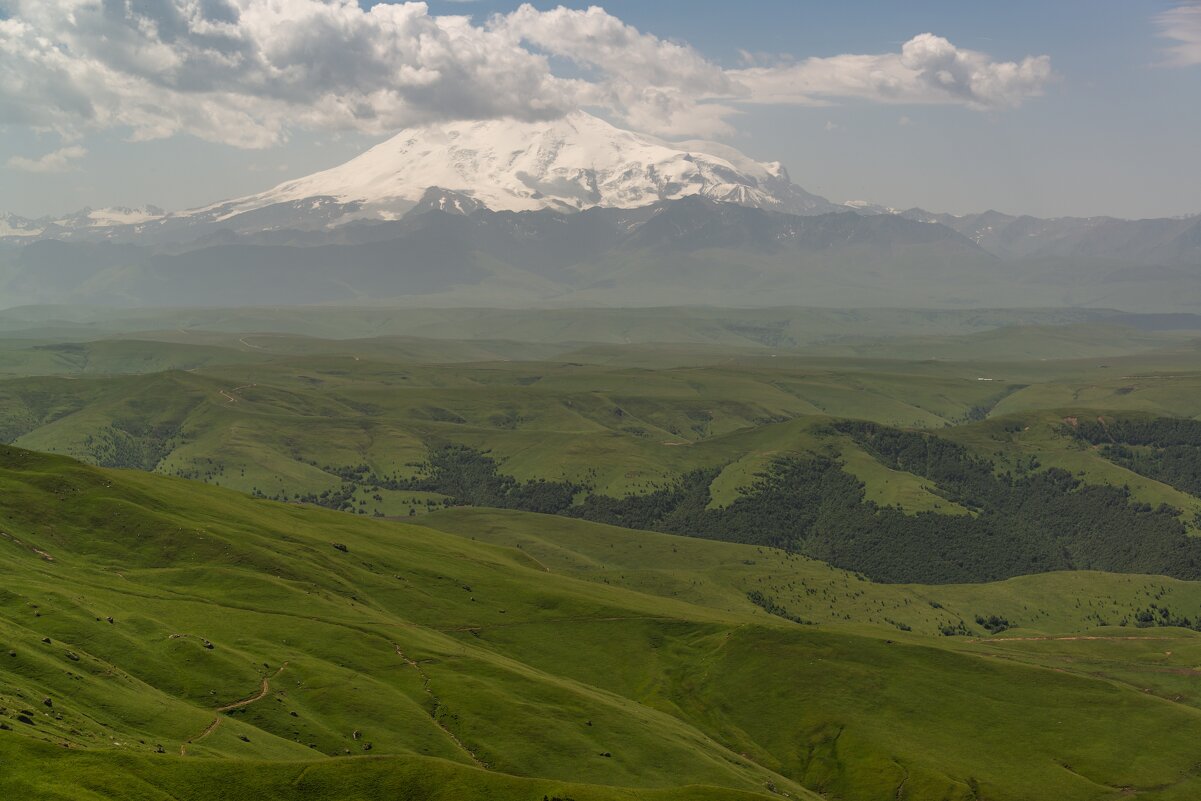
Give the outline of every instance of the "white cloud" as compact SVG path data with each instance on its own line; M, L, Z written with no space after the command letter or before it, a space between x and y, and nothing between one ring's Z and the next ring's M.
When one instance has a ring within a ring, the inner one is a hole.
M1201 3L1187 3L1158 14L1154 20L1158 28L1160 36L1174 42L1166 48L1166 64L1172 66L1192 66L1201 64Z
M946 39L924 32L904 43L900 52L875 55L843 55L821 58L809 58L794 64L774 67L755 67L731 72L731 76L747 87L752 101L766 103L825 104L836 98L856 98L885 103L908 104L961 104L978 110L1019 106L1027 98L1039 95L1051 77L1050 59L1046 56L1029 56L1018 62L998 62L981 52L958 48Z
M83 146L71 145L46 154L38 158L32 159L19 156L13 156L7 160L6 165L9 169L33 173L58 173L67 172L77 169L76 161L86 156L87 151Z
M15 13L0 22L0 123L18 123L70 133L88 128L129 127L134 139L157 138L183 132L244 147L262 147L285 139L290 127L383 132L408 125L448 118L486 118L509 115L530 119L557 116L577 106L578 83L554 76L545 57L513 43L510 36L458 16L431 16L423 3L379 4L364 12L354 0L160 0L134 3L127 0L12 0Z
M644 33L601 9L539 11L529 5L479 21L466 16L432 16L424 3L380 3L364 11L355 0L2 0L9 16L0 20L0 123L28 126L72 137L96 129L126 129L133 140L161 138L183 132L241 147L266 147L285 140L293 129L384 133L411 125L453 119L552 118L579 107L602 108L631 127L663 134L729 134L729 120L747 103L824 104L847 98L899 103L956 103L978 109L1013 106L1038 93L1050 74L1046 56L1001 63L926 33L913 39L898 54L837 56L796 62L748 57L751 67L725 70L689 46ZM555 73L565 62L571 65L569 76Z
M510 35L515 43L525 44L595 72L597 78L581 88L580 103L608 108L633 127L657 133L729 133L725 117L735 113L735 109L711 100L716 97L736 97L744 92L724 69L709 61L689 46L643 33L596 6L583 11L560 8L541 12L526 4L513 13L492 19L493 30Z

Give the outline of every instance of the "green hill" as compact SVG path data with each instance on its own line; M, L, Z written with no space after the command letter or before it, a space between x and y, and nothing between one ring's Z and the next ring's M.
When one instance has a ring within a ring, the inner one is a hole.
M137 472L105 470L6 447L0 455L0 757L14 767L0 776L4 798L370 798L384 788L396 797L538 799L807 797L810 792L845 798L1109 798L1128 789L1143 798L1189 798L1201 788L1195 769L1201 718L1186 677L1201 653L1199 636L1181 629L1094 629L1072 603L1140 603L1146 591L1190 613L1201 605L1191 586L1158 578L1074 574L968 587L887 587L781 552L509 512L444 512L425 519L457 533L248 498L228 490ZM968 619L972 637L950 637L880 622L927 598L924 614L1008 613L1017 603L1044 609L1045 617L992 637ZM823 603L839 606L844 617L801 624L767 611L751 590L790 605L782 587L803 585L812 603L788 614L815 617ZM1073 600L1045 597L1057 581L1081 585Z
M1201 497L1161 471L1144 469L1072 434L1069 422L1141 413L1183 419L1201 415L1195 353L1186 347L1102 359L991 361L1006 347L1083 338L1098 328L1060 325L1054 338L1044 328L1012 328L953 338L961 361L847 358L724 346L558 346L464 340L340 339L204 331L172 334L173 338L38 344L25 349L60 360L62 373L0 379L0 440L105 466L131 467L203 481L278 500L302 501L369 516L415 517L448 503L506 507L789 548L889 582L990 581L1033 572L1080 569L1151 572L1191 579L1201 556L1191 538L1201 524ZM963 446L935 473L922 460L897 460L843 427L846 420L869 421L908 433L930 431L935 437L911 440L923 448ZM766 502L761 476L792 465L792 485ZM806 485L804 470L835 483L802 503L787 499ZM461 475L448 482L430 472L448 448L471 456L442 472ZM985 461L970 486L951 475ZM691 323L716 325L719 315L698 313ZM188 369L155 369L188 359L203 359ZM1195 445L1172 446L1171 459L1194 453ZM498 494L507 481L529 498ZM789 517L803 506L818 517Z
M643 491L697 468L730 468L716 494L724 499L773 452L807 448L806 426L819 417L867 419L891 426L959 430L970 421L1053 411L1052 420L1094 409L1094 414L1137 410L1175 417L1201 416L1195 354L1051 362L913 362L871 358L837 358L716 348L644 347L586 348L548 359L547 347L488 345L467 342L378 340L336 341L287 336L205 334L201 346L158 341L62 343L8 351L11 368L26 374L0 381L0 441L111 466L133 466L287 498L340 490L347 469L365 465L378 475L410 474L432 449L449 442L492 451L515 477L586 482L609 495ZM936 504L916 485L883 487L886 476L852 453L847 464L868 483L871 497L923 510ZM368 513L404 514L412 496L356 496ZM32 354L55 364L21 363ZM496 360L497 352L514 354L516 361Z

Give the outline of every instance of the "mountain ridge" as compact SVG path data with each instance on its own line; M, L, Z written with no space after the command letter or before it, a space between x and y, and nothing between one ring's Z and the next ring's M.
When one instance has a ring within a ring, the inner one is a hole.
M88 210L61 219L36 221L0 215L0 299L7 305L99 299L108 304L249 304L389 301L446 305L761 305L986 307L991 306L1109 306L1131 311L1199 311L1201 300L1201 217L1126 221L1109 218L1040 219L991 211L964 216L888 208L860 201L839 205L797 187L779 162L758 162L726 144L671 142L621 129L582 111L549 122L483 121L407 129L342 165L281 184L267 191L171 215L152 208Z
M418 209L398 221L349 224L324 233L289 229L242 235L229 232L208 237L189 247L165 248L134 244L40 240L0 260L0 286L9 297L43 303L82 294L106 304L211 304L356 302L403 298L454 305L509 302L661 305L668 302L777 301L786 296L800 302L822 285L841 293L875 281L883 290L898 280L917 281L957 272L980 279L996 259L950 228L891 217L834 213L812 216L790 215L694 197L663 201L639 209L595 208L571 214L548 209L518 212L477 209L468 214L437 207L452 196L434 193L431 208ZM882 281L878 264L893 262L896 274Z
M861 200L836 203L798 187L778 161L761 162L726 144L696 140L673 142L616 127L587 112L578 111L553 120L532 123L506 119L424 125L403 130L343 164L283 182L267 190L179 212L167 212L157 207L85 209L66 215L33 219L0 213L0 244L18 246L43 239L125 242L175 247L211 237L292 230L329 231L351 224L397 221L411 212L432 207L434 194L442 193L443 210L468 213L481 209L512 212L550 210L573 214L592 208L640 209L662 201L696 197L801 216L836 212L869 216L896 216L919 222L941 224L964 235L990 253L1003 258L1122 258L1144 267L1201 263L1201 215L1133 220L1105 216L1041 218L992 210L963 214L931 212L919 207L899 209Z
M1124 219L1107 216L1040 218L1029 215L1013 215L991 210L975 214L957 215L930 212L916 207L896 213L906 219L944 225L963 234L991 253L1004 258L1077 257L1136 260L1144 264L1168 265L1201 263L1201 215L1166 218Z

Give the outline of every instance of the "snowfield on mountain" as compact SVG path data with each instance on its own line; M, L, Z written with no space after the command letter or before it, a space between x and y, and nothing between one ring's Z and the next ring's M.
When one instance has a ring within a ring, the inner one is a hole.
M662 200L697 195L716 200L793 213L820 213L835 210L834 205L793 185L779 162L760 163L725 145L697 141L675 144L614 126L587 112L576 112L559 119L541 122L498 120L408 128L340 166L280 184L272 190L198 210L197 214L217 213L225 217L281 203L324 197L354 207L355 218L392 219L409 210L431 186L462 193L494 211L558 210L576 211L592 207L638 208Z

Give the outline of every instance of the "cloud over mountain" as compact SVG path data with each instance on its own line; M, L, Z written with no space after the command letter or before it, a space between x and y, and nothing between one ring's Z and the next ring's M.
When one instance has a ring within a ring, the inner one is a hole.
M379 3L366 10L349 0L0 0L0 122L56 131L68 139L93 129L125 129L134 140L161 138L183 132L240 147L264 147L282 142L292 129L357 130L377 134L433 121L511 117L528 121L556 118L579 108L600 108L634 128L661 134L719 134L729 132L728 118L744 103L828 103L844 97L894 103L956 103L975 108L1009 107L1039 92L1051 74L1046 55L1005 63L928 33L914 37L897 53L834 56L765 67L724 69L688 45L646 34L599 8L538 10L529 5L484 19L432 14L424 3Z

